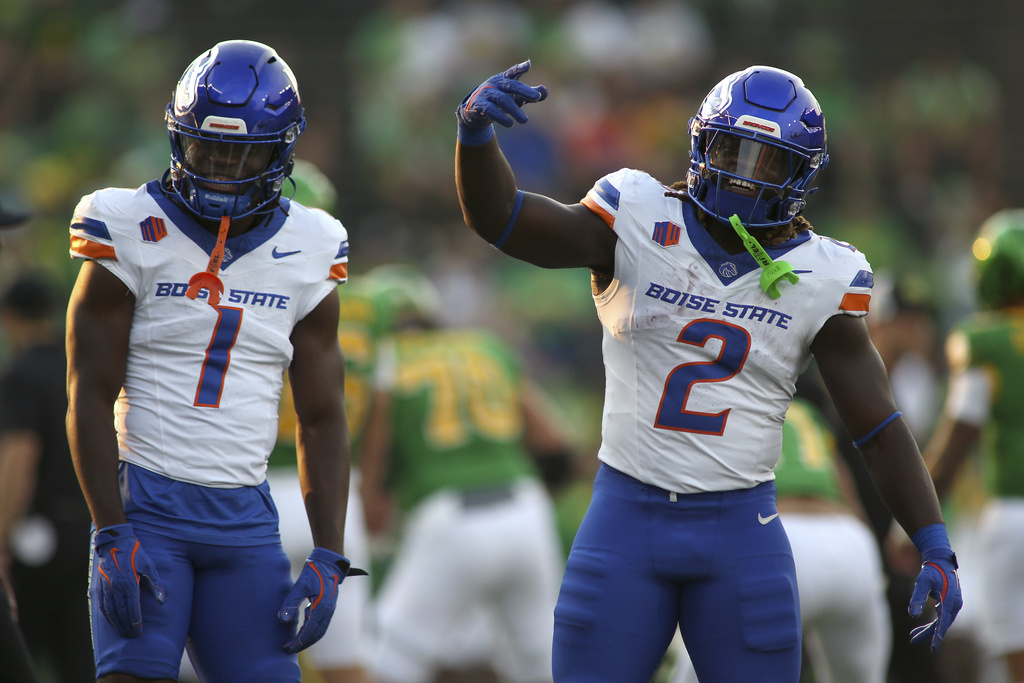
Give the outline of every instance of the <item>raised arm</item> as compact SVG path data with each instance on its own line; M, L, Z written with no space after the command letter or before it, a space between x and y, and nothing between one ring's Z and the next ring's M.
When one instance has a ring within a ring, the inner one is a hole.
M962 605L954 555L950 546L937 496L930 475L909 428L898 416L882 360L873 346L864 319L837 314L826 322L811 344L821 375L846 429L860 450L874 484L889 509L920 550L923 562L910 603L910 616L920 616L928 596L935 597L937 616L933 622L914 628L912 642L930 641L932 650L936 649Z
M589 267L599 272L610 273L613 268L616 237L602 219L581 204L567 205L540 194L525 193L518 190L513 172L494 137L493 121L507 127L529 120L520 107L529 102L540 102L548 96L545 86L529 87L518 80L531 66L527 61L489 78L465 98L456 111L459 129L456 151L456 185L466 224L484 239L511 256L547 268Z

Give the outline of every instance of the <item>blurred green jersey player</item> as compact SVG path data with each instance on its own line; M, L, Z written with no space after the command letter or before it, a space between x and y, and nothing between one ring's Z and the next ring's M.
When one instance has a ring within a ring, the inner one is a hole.
M378 607L379 640L371 673L385 683L426 683L441 671L484 665L503 674L507 680L525 683L550 680L553 615L562 561L551 502L531 455L557 456L565 450L558 433L546 420L533 387L523 374L518 358L497 336L483 330L438 328L439 299L430 281L407 266L382 266L367 274L375 286L391 295L397 328L390 351L382 354L373 411L363 447L363 495L368 509L386 514L393 499L401 533L395 557L381 588ZM370 528L386 528L387 520L370 520ZM507 650L495 650L494 637L507 644Z
M957 324L948 337L946 351L950 374L948 397L943 416L925 452L940 498L948 494L966 458L975 451L981 455L989 500L981 513L974 538L978 560L980 599L978 617L982 643L987 650L1004 660L1013 681L1024 681L1024 423L1021 419L1021 408L1024 404L1024 209L998 211L983 223L972 249L975 265L977 299L981 310Z

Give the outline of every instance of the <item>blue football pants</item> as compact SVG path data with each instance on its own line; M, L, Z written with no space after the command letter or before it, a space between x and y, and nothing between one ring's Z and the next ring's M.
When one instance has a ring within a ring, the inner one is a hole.
M178 678L178 669L186 643L193 663L204 682L225 683L241 681L298 682L301 676L296 656L283 652L282 646L295 635L295 624L281 624L276 616L291 588L290 563L280 544L253 546L218 546L173 539L135 528L136 536L156 567L166 594L165 604L159 605L144 583L141 589L143 635L129 640L119 636L99 610L98 572L93 572L90 589L94 647L98 678L117 671L143 678Z
M597 475L590 507L576 536L567 564L555 613L553 669L555 683L649 683L678 626L702 683L795 683L799 680L801 631L795 568L789 541L777 515L774 481L747 490L679 495L642 483L604 464Z

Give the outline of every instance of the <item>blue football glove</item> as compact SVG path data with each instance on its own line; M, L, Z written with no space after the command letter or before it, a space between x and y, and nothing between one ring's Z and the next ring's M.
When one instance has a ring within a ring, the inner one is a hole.
M922 567L916 581L909 605L909 614L913 617L920 617L927 600L931 596L935 601L936 619L913 629L911 635L911 643L930 642L931 651L935 652L963 604L960 584L958 579L956 558L950 546L944 524L935 524L922 528L911 538L922 555Z
M158 602L164 604L165 593L154 565L134 534L131 524L125 523L106 527L97 531L94 537L95 571L100 575L96 582L99 587L101 612L122 638L132 638L140 636L143 630L140 600L140 584L144 580Z
M284 645L283 649L290 654L294 654L312 645L322 638L328 627L336 607L338 588L347 575L366 575L365 571L351 567L349 560L337 553L319 546L309 555L297 580L277 616L281 621L287 623L293 622L303 601L310 601L304 612L304 622L296 637Z
M543 85L531 87L517 80L530 69L531 63L527 60L489 78L465 97L456 110L459 127L459 139L463 144L478 145L485 143L493 134L492 121L509 128L515 123L526 123L528 118L521 108L526 103L543 101L547 96L549 91Z

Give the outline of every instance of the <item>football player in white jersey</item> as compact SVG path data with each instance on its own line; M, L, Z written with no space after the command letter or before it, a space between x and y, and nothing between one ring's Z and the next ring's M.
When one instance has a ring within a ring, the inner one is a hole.
M692 150L687 181L668 187L641 171L624 169L600 178L580 203L566 205L540 194L522 193L494 135L493 121L506 126L527 122L521 106L545 99L548 90L518 81L531 65L526 61L485 81L457 107L456 180L465 220L473 230L504 253L543 267L588 267L591 271L595 304L603 327L606 387L599 469L590 508L574 541L555 613L553 661L555 683L608 681L646 683L657 668L678 624L700 681L796 682L800 665L800 620L792 551L777 514L773 468L779 456L783 420L798 378L813 354L845 426L859 448L884 500L922 552L923 562L909 610L919 617L929 596L937 600L937 619L916 629L913 638L937 647L962 603L953 555L935 493L915 442L892 399L885 371L864 325L873 279L867 260L853 246L816 234L802 215L813 177L828 163L824 119L817 101L795 74L757 65L733 74L714 86L688 127Z
M175 680L184 647L203 681L299 681L298 651L317 641L328 627L349 562L342 554L349 470L349 445L343 402L343 359L337 336L339 302L335 289L347 276L348 245L346 229L332 217L280 197L292 167L294 144L306 125L296 81L289 67L269 46L249 41L226 41L201 54L182 75L166 113L172 165L163 178L134 189L105 188L81 199L71 225L71 256L84 261L68 309L68 430L76 469L95 524L90 592L97 679L108 681ZM294 585L278 533L278 516L265 479L266 461L274 441L284 369L289 369L298 419L298 464L314 547ZM296 631L299 610L307 599L302 627Z

